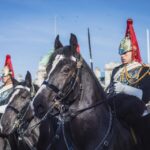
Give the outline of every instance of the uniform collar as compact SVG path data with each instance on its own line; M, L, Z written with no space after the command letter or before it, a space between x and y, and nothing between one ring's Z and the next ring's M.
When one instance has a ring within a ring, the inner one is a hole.
M9 85L2 86L0 90L0 94L1 93L8 90L9 88L10 90L13 86L13 84L9 84Z
M138 62L133 61L133 62L130 63L125 65L120 65L120 69L118 70L114 76L114 80L117 79L118 79L118 78L123 71L124 71L124 67L126 67L127 71L129 71L135 68L142 66L142 64Z

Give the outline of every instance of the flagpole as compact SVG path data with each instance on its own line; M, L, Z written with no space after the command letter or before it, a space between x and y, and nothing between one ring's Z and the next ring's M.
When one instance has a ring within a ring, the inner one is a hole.
M89 49L90 59L90 63L92 71L93 71L93 66L92 53L91 45L90 34L89 27L88 29L88 39Z
M56 38L57 30L57 16L55 14L54 21L54 34Z
M147 56L148 64L150 64L150 46L149 33L149 29L146 30L147 36Z

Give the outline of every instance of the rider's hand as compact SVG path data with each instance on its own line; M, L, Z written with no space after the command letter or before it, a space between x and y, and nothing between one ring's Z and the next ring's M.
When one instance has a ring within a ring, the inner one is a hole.
M114 85L114 90L116 94L120 93L124 93L125 85L125 84L120 83L122 82L115 82Z
M143 93L141 89L135 88L131 86L124 84L123 84L120 82L116 82L114 85L114 86L115 93L119 94L117 93L122 93L135 96L139 98L141 101L142 99L142 97Z

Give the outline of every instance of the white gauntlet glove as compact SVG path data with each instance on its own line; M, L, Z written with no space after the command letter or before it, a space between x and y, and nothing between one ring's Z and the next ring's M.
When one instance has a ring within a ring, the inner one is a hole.
M114 85L114 89L116 93L122 93L135 96L139 98L141 100L142 100L142 96L143 94L142 90L138 89L128 85L123 84L119 82L116 82Z

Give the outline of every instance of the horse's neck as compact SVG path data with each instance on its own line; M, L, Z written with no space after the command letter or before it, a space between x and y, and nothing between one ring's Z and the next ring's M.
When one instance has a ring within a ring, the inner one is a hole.
M81 96L79 100L77 100L72 108L76 110L81 110L85 108L89 108L82 113L79 114L74 120L70 122L70 126L74 139L74 141L80 145L81 144L79 139L85 139L84 144L85 143L88 143L88 148L92 143L94 146L99 144L96 141L100 141L102 140L105 135L108 129L109 119L110 115L109 117L108 109L107 105L104 103L100 105L95 106L96 103L101 102L106 99L105 98L104 93L96 79L91 74L91 73L85 70L82 70L81 77L82 88L82 92L83 96ZM87 137L85 136L89 136L90 134L90 139L85 138ZM96 139L95 140L95 141L92 140L91 139ZM90 108L92 106L94 106L95 107ZM94 147L90 148L88 149L94 149L92 148ZM84 145L86 148L86 144Z
M92 72L90 72L87 70L83 68L81 77L81 81L83 92L82 90L83 94L83 98L81 98L81 101L85 103L87 102L89 104L95 104L96 102L105 100L105 95L103 90L100 84Z
M105 94L100 84L96 78L93 73L83 68L82 67L81 77L80 81L82 85L82 88L80 96L71 107L73 109L78 110L90 107L100 102L105 101L106 97L105 99ZM95 107L100 107L100 109L96 112L94 113L97 113L104 114L104 113L107 114L108 110L107 104L103 103L105 104L101 104L101 106L96 105L98 106ZM103 111L103 113L101 113L99 112ZM104 116L105 118L105 115Z

